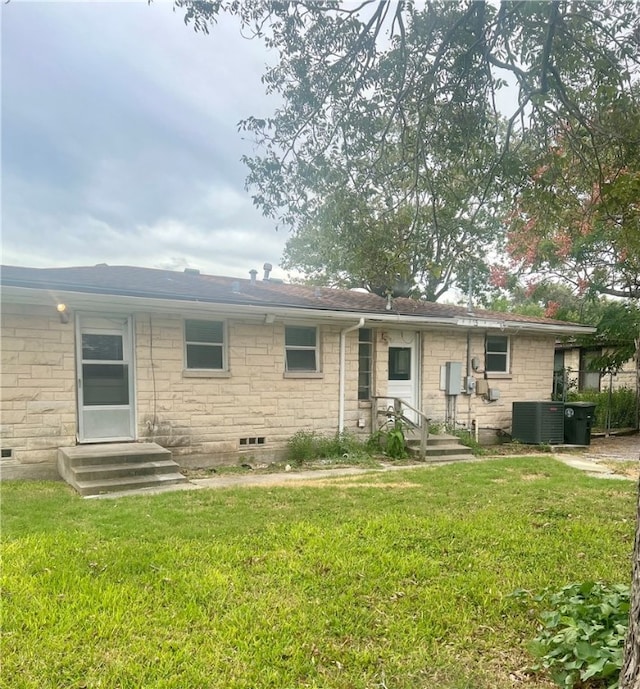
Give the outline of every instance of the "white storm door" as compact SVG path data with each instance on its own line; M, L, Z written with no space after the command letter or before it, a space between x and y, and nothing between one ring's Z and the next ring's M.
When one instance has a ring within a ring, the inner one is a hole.
M418 334L414 332L400 331L389 331L388 374L387 394L391 397L397 397L419 410L418 397ZM404 412L405 416L416 424L420 423L418 416L412 411L405 408Z
M122 441L135 439L133 367L132 318L127 316L99 317L79 316L77 323L77 334L78 438L79 442Z

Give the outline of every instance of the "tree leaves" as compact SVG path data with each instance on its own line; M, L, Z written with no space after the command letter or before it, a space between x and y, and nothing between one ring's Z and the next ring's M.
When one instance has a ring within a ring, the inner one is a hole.
M255 0L177 1L187 22L205 32L222 12L237 16L243 33L262 39L278 58L263 77L266 91L280 95L282 105L269 117L249 116L239 127L253 136L260 153L245 160L249 169L247 184L258 208L294 234L287 252L288 266L303 268L326 282L338 284L349 279L355 283L393 282L399 274L415 282L416 292L435 299L464 277L470 266L487 275L486 257L503 249L503 207L518 198L517 214L511 218L512 248L522 267L544 269L572 279L577 288L628 290L630 274L618 279L626 260L620 243L609 242L615 227L629 226L629 200L636 167L626 180L604 174L623 146L614 123L618 112L634 113L636 98L630 87L638 77L640 29L635 2L562 0L555 2L430 2L424 5L386 0L364 0L360 3ZM580 235L578 219L595 170L603 203L590 209L601 230ZM532 179L545 164L553 179ZM636 235L625 230L622 237L634 248ZM591 265L594 258L606 255L608 260ZM513 240L520 234L522 248Z

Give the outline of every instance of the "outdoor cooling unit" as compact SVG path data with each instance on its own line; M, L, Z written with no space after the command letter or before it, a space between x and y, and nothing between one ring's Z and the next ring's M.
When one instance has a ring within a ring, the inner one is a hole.
M563 402L541 401L534 402L514 402L512 414L512 440L528 444L562 444L564 440L564 406Z

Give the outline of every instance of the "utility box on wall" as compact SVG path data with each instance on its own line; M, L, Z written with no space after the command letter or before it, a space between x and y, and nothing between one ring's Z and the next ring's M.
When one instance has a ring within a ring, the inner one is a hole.
M446 395L459 395L462 391L462 364L459 362L447 362L442 368L442 376L443 380L441 382Z
M537 401L535 402L514 402L512 412L512 439L523 443L534 444L562 444L564 440L564 404L560 402L546 401Z

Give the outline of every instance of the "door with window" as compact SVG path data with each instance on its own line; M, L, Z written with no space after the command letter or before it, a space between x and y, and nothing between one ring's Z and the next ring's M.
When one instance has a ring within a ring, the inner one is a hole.
M397 332L389 331L388 374L387 394L391 397L397 397L419 410L418 383L418 335L414 332L401 331ZM405 416L415 423L419 423L418 416L413 411L404 409Z
M78 442L124 441L135 439L133 367L132 318L126 316L98 317L80 316L76 323L77 357Z

